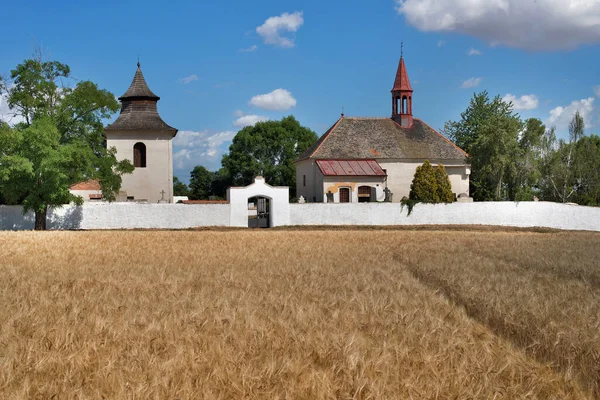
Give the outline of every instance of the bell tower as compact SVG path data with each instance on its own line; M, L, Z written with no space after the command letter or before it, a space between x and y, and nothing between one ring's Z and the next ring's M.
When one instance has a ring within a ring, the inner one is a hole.
M401 56L395 78L394 85L391 91L392 97L392 118L403 127L411 127L413 122L412 105L412 95L413 91L411 87L401 49Z

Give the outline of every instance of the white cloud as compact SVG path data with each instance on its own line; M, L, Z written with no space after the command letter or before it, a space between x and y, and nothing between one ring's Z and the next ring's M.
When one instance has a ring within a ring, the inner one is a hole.
M247 126L253 126L258 122L266 121L269 119L266 117L252 114L250 115L243 115L236 119L233 123L234 126L239 128L243 128Z
M11 110L8 105L7 95L4 92L0 97L0 120L10 125L12 125L26 121L22 116L17 114L15 110Z
M196 81L199 79L197 75L195 74L193 74L186 77L179 79L179 82L184 84L186 85L194 81Z
M443 40L439 40L437 43L437 46L440 47L444 46L447 43Z
M563 107L559 106L551 110L548 122L551 125L555 126L559 132L567 129L572 118L576 111L579 111L584 120L586 126L591 126L591 115L594 108L593 104L595 99L591 96L590 98L572 101L570 105Z
M467 80L462 83L461 88L470 88L477 87L480 83L482 79L483 78L478 77L476 78L471 78Z
M477 55L482 55L482 52L474 48L471 48L468 52L467 54L470 56Z
M253 52L257 50L258 48L258 46L257 45L253 45L247 48L240 49L239 52Z
M294 47L294 42L292 38L281 36L285 32L296 32L304 22L302 12L295 12L291 14L285 12L279 16L270 17L260 26L256 28L256 32L263 38L265 44L269 44L287 48Z
M530 110L538 108L539 101L538 97L534 94L528 95L522 95L521 97L517 97L509 93L502 98L503 101L508 102L513 102L513 110Z
M599 85L595 87L594 90L596 97L600 98L600 85Z
M267 94L263 94L252 97L248 104L258 107L262 109L274 111L280 111L287 110L296 106L296 100L289 91L279 88Z
M174 168L180 170L185 169L190 170L197 165L208 165L215 169L218 167L222 154L226 152L230 142L237 132L233 131L226 131L215 133L211 133L208 131L179 131L173 141L173 154Z
M396 0L398 14L404 15L408 23L423 31L454 32L470 35L487 41L492 45L502 45L531 50L550 50L571 49L583 44L600 43L600 1L596 0L422 0Z

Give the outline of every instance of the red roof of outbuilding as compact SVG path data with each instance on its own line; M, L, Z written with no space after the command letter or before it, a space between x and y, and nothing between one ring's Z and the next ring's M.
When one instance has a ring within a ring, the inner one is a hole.
M401 57L398 67L393 88L392 91L413 91L411 87L406 68L403 58Z
M88 181L83 181L72 185L68 188L71 190L101 190L101 188L100 184L98 180L86 180Z
M316 162L323 175L328 176L386 176L386 174L375 160L366 160L316 160Z

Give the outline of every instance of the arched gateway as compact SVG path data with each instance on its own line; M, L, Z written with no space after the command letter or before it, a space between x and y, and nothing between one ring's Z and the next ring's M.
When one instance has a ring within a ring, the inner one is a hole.
M227 198L230 204L230 226L243 227L253 226L252 222L249 223L249 202L253 204L256 208L256 219L261 221L255 222L262 227L272 227L284 225L289 225L289 187L275 187L268 185L263 177L257 176L253 183L245 187L232 187L227 190Z

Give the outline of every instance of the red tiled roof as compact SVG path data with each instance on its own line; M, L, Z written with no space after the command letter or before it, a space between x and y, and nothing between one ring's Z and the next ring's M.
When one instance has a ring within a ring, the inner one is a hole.
M71 190L101 190L101 188L98 180L89 180L81 182L72 185L68 188Z
M375 160L315 160L322 173L326 176L386 176L386 174Z
M394 86L392 91L412 91L405 64L402 57L399 62L398 68L395 79Z

